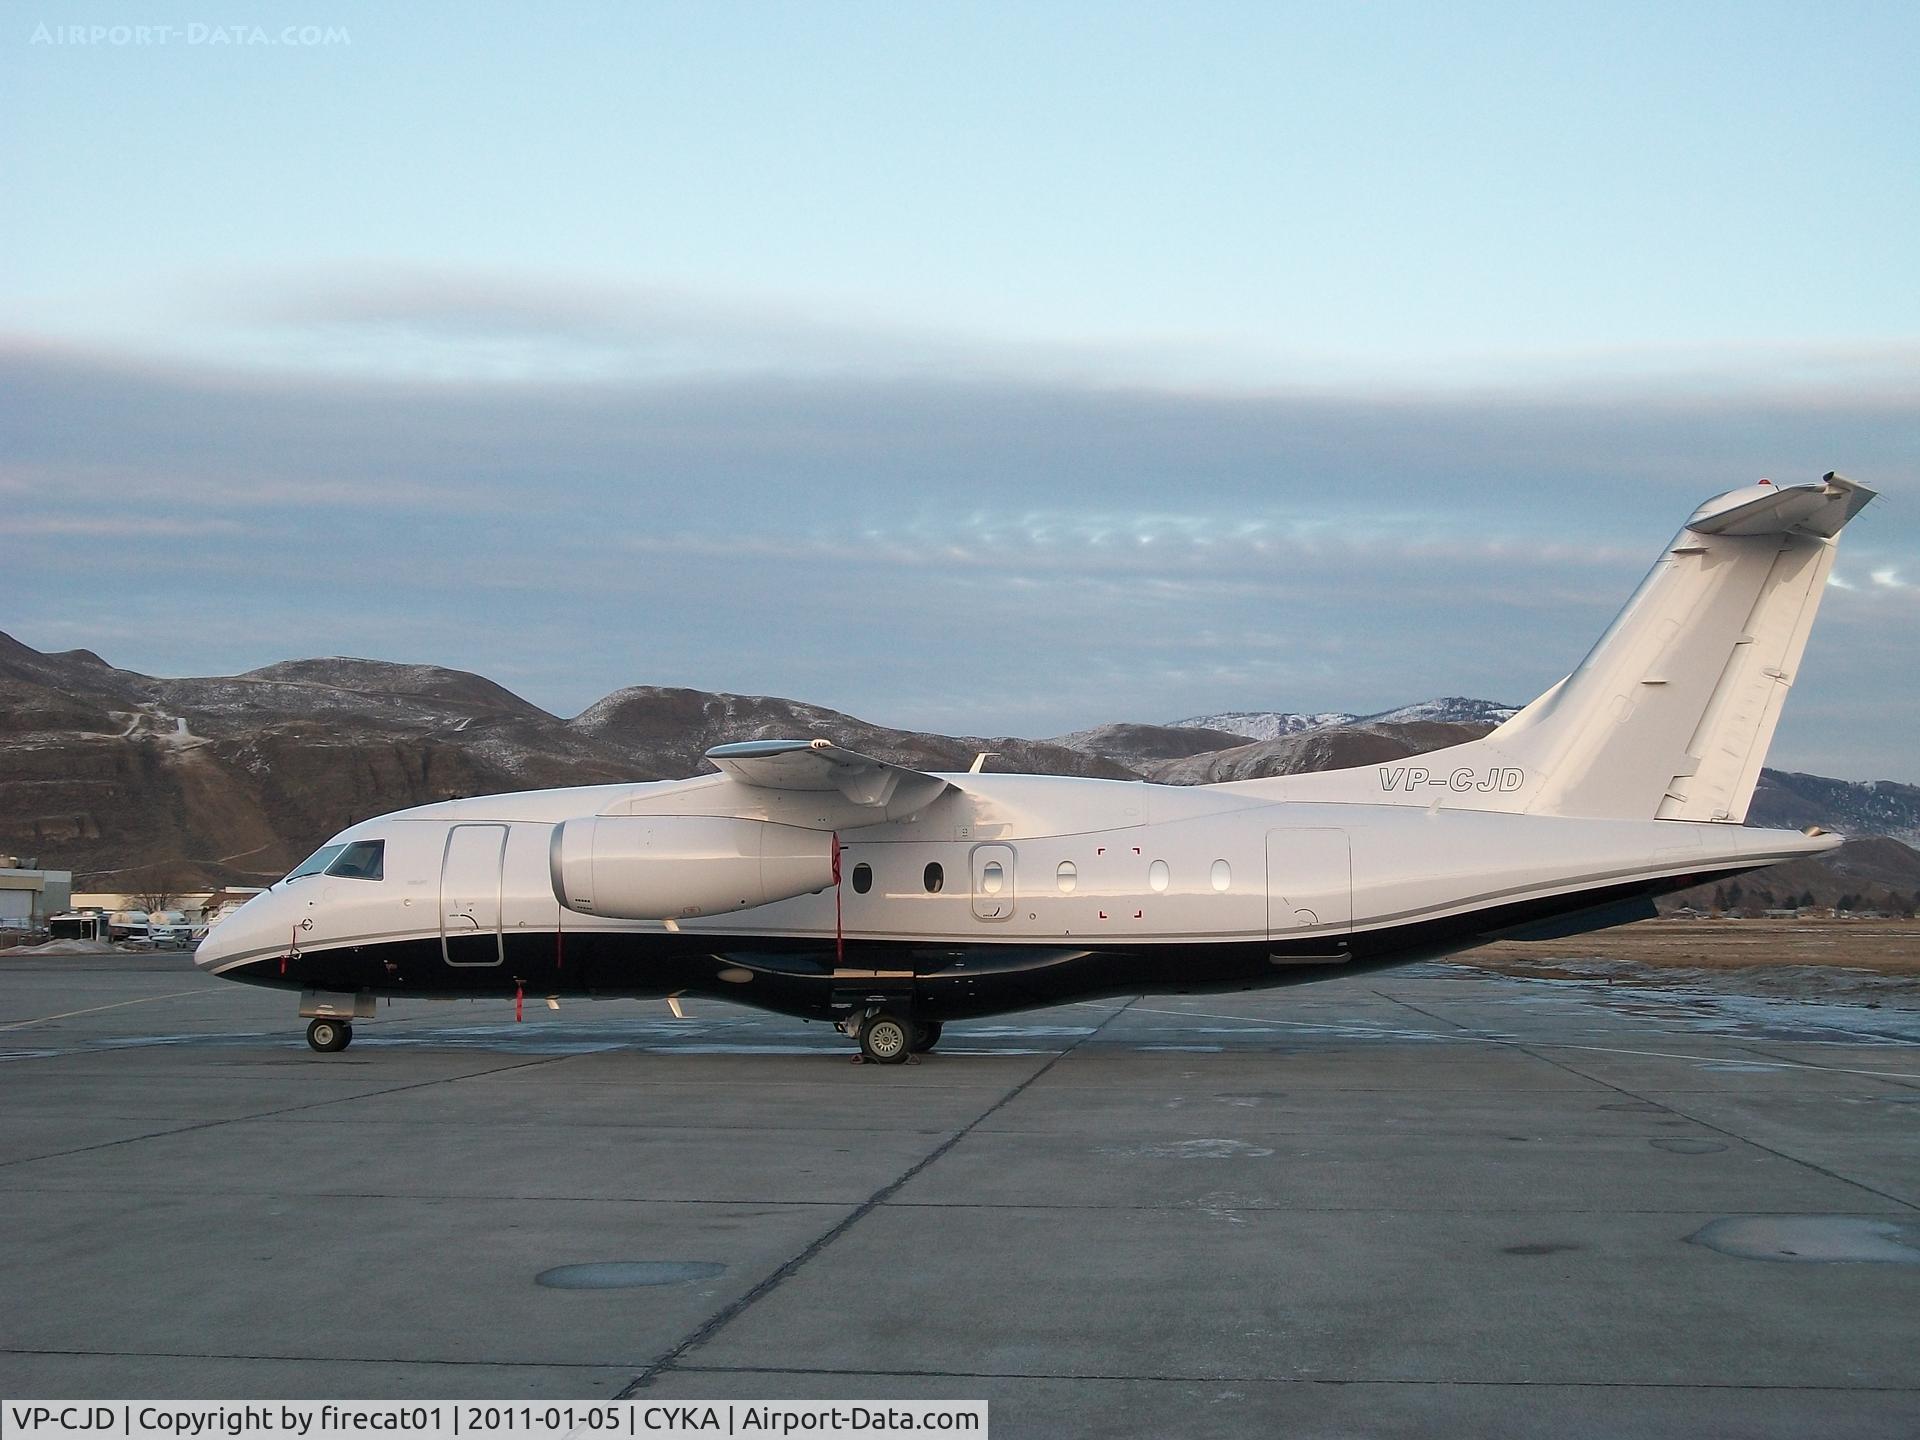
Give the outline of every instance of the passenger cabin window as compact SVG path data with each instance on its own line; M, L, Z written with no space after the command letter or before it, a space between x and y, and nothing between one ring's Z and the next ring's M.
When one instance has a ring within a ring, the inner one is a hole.
M327 867L326 874L330 877L350 878L376 881L383 880L384 840L358 841L347 845L337 859Z
M321 848L286 875L283 880L291 881L324 871L347 847L343 844L333 844Z
M929 893L938 893L943 889L944 881L943 867L937 861L927 864L923 873L923 881L925 890Z
M1218 859L1212 863L1210 876L1212 888L1217 892L1227 892L1231 883L1231 867L1225 859Z
M864 862L854 866L851 877L853 889L860 894L865 894L870 891L873 881L873 873L870 866Z
M1077 885L1077 868L1073 861L1061 861L1056 870L1058 890L1062 893L1072 893Z
M982 889L985 894L998 895L1004 887L1004 869L998 861L989 861L983 866L981 874Z
M1157 893L1166 892L1170 878L1169 865L1163 860L1154 860L1149 867L1149 883L1152 890Z

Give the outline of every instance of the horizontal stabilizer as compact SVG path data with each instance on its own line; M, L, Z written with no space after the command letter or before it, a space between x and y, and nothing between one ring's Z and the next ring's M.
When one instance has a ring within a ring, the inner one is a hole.
M1832 539L1877 493L1829 471L1820 484L1780 488L1768 482L1723 494L1701 506L1688 521L1685 528L1696 533L1744 536L1799 534Z

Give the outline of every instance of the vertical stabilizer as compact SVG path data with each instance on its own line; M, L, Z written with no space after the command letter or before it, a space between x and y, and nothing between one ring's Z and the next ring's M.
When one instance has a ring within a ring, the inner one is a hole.
M1830 473L1821 484L1783 488L1764 483L1717 497L1698 508L1617 619L1572 676L1480 743L1504 751L1529 774L1518 808L1542 814L1742 822L1831 570L1838 531L1873 497L1873 492Z
M1694 512L1616 619L1574 672L1482 740L1417 757L1419 762L1245 782L1243 787L1280 798L1394 803L1596 818L1742 822L1833 566L1838 532L1873 498L1874 491L1830 473L1818 484L1781 488L1766 482L1717 496Z

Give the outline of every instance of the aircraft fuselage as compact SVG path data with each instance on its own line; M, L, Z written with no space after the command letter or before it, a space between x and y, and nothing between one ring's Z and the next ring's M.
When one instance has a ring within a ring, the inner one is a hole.
M356 996L716 996L807 1018L838 1019L880 997L929 1021L978 1016L1103 995L1264 988L1451 952L1502 934L1550 926L1565 934L1650 914L1653 896L1826 847L1832 841L1723 825L1552 817L1474 810L1472 787L1380 804L1278 803L1225 786L1194 788L1071 778L968 774L939 776L953 787L911 818L842 836L838 885L731 913L645 922L581 914L559 902L555 827L580 815L696 811L709 778L649 785L589 787L446 802L368 822L335 836L335 847L379 842L379 878L320 872L282 881L221 925L199 954L203 968L250 983Z

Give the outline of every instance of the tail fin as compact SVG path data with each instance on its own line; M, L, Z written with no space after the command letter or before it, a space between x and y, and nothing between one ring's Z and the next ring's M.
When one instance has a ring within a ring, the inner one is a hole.
M1593 818L1742 822L1831 570L1838 533L1876 493L1829 472L1820 484L1778 488L1767 482L1714 497L1696 510L1613 623L1574 672L1482 740L1419 757L1420 765L1367 767L1237 782L1239 787L1274 799L1410 804Z
M1830 472L1820 484L1778 488L1766 483L1722 494L1699 507L1608 630L1573 674L1482 741L1527 777L1512 798L1515 808L1542 814L1740 822L1744 817L1833 565L1836 535L1876 493Z

